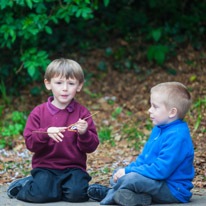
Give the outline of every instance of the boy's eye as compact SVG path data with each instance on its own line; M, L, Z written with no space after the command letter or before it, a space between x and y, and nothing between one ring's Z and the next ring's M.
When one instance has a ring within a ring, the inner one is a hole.
M157 107L158 106L153 104L153 106L152 104L153 108L155 108L156 110Z

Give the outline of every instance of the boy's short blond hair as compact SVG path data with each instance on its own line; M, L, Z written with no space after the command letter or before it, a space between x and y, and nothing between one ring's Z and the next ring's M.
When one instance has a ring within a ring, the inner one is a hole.
M68 59L61 58L59 59L53 60L47 67L44 78L48 80L50 83L51 79L51 78L59 76L64 77L66 77L66 79L71 78L76 78L79 82L80 83L84 82L84 74L82 69L80 65L76 62L72 60Z
M151 93L154 92L160 92L160 95L164 97L164 103L167 108L170 109L174 106L177 110L178 118L183 120L190 107L192 102L192 99L190 94L186 87L186 86L179 82L164 82L166 83L161 83L151 88Z

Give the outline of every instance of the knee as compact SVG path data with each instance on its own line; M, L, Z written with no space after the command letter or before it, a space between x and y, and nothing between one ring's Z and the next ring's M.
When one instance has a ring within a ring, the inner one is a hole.
M51 202L60 201L62 197L62 195L60 194L62 194L60 190L51 190L47 189L43 190L39 188L37 189L39 190L31 191L30 193L31 195L29 196L33 198L33 201L31 202L42 203Z
M136 182L138 179L138 182L141 181L141 180L143 176L137 173L132 172L127 174L126 174L122 177L122 181L127 182Z
M138 181L140 183L144 183L148 178L138 173L132 172L125 175L125 181L131 181L135 182Z
M69 192L65 194L65 200L69 202L83 202L88 201L89 198L87 194L87 189L82 189L78 187L74 187L72 188L71 188Z
M120 187L125 187L125 188L133 190L138 186L138 187L142 187L146 182L145 179L147 179L143 176L137 173L132 172L130 173L129 173L123 176L119 179L118 180L117 184L122 186Z

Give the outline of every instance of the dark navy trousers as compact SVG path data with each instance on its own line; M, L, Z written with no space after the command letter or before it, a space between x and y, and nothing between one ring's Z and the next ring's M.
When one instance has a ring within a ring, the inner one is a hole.
M69 168L62 170L51 169L45 168L36 168L31 171L31 179L23 186L19 192L16 197L17 199L29 202L42 203L47 202L62 201L60 200L71 202L83 202L88 200L89 198L87 195L88 184L91 178L87 173L78 168Z

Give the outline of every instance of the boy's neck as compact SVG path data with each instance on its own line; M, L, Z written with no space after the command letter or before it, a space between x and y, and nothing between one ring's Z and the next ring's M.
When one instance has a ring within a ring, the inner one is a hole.
M175 117L171 118L169 122L167 124L171 123L179 119L176 115Z
M172 120L167 122L166 124L160 125L158 126L162 126L170 124L178 120L181 120L178 118L173 118Z
M67 108L67 107L71 102L71 101L66 104L60 104L56 101L55 100L54 98L51 102L51 104L52 104L59 109L63 109Z

